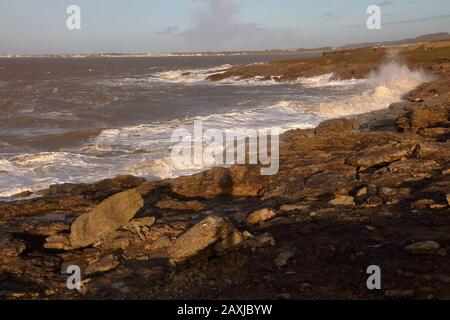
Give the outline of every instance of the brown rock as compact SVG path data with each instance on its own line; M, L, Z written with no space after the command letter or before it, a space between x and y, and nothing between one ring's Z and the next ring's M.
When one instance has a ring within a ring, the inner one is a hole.
M155 223L156 219L155 217L143 217L145 218L135 219L132 220L124 226L124 229L130 229L135 230L140 229L145 227L149 228L150 227Z
M69 234L61 234L57 235L53 235L46 238L46 243L45 241L44 247L48 249L63 250L71 250L73 249L69 238Z
M283 252L278 255L275 259L274 262L276 266L281 267L287 265L289 259L291 259L295 254L295 252L291 251L287 251L289 252Z
M115 268L119 265L119 261L118 260L114 255L111 254L104 257L89 265L85 270L84 274L88 276L91 275L95 273L101 273L109 271Z
M270 234L266 232L266 233L260 235L256 237L257 244L263 246L268 245L275 246L275 239Z
M356 194L356 197L360 198L366 196L368 193L368 188L366 187L361 188Z
M158 184L154 182L144 182L144 183L137 187L136 190L137 192L141 194L141 195L144 199L152 193L158 186Z
M16 239L12 239L9 237L3 237L1 238L0 239L0 257L15 257L20 255L26 248L25 244L21 241Z
M86 247L95 243L108 234L123 226L134 217L137 212L143 207L143 199L139 193L133 189L115 195L107 199L92 210L76 219L71 228L70 240L73 247L76 248Z
M348 163L349 163L355 166L359 166L367 168L381 164L388 163L395 161L400 160L408 155L411 149L407 146L403 146L398 144L389 144L387 145L370 147L358 153L354 156L348 159Z
M286 204L281 206L280 209L280 210L284 212L299 211L309 208L309 205L307 204L300 203L298 204Z
M198 197L209 199L229 194L231 190L231 178L228 170L224 168L213 168L213 169L205 171L195 175L177 178L168 182L173 192L180 195L193 198Z
M134 241L138 240L137 236L131 232L129 231L127 231L119 230L109 234L101 241L100 246L103 250L111 250L111 251L115 250L120 249L124 250L125 249Z
M425 128L437 126L448 121L448 112L447 107L443 106L435 106L431 107L418 107L413 109L403 117L400 117L397 123L398 128L405 131L417 132L420 130Z
M347 119L344 118L340 119L334 119L325 121L320 124L315 130L315 134L318 135L327 135L332 134L352 132L358 128L358 123L356 119Z
M450 194L447 194L446 197L447 202L450 207Z
M414 255L435 255L440 248L440 246L437 242L431 241L424 241L426 242L421 242L415 243L409 246L405 247L405 250Z
M175 263L185 260L197 254L214 244L219 244L222 240L223 244L221 250L225 247L231 247L239 244L242 240L240 233L236 230L234 226L225 219L217 216L209 216L193 227L176 239L173 245L169 248L168 253L170 260Z
M354 200L354 198L350 196L339 196L334 199L330 201L329 200L329 204L336 206L353 206L355 205Z
M261 174L261 169L257 166L232 166L229 170L232 183L231 194L236 197L243 196L258 196L261 189L268 185L270 178Z
M386 204L391 205L398 203L403 200L409 198L411 195L411 189L407 188L399 188L381 187L379 191L380 196Z
M183 211L183 210L187 211L191 211L198 212L205 210L206 206L200 202L196 200L194 201L180 201L168 198L161 200L156 204L157 209L158 208L163 209L169 209Z
M273 210L265 208L266 209L259 210L252 213L247 217L247 222L252 225L254 225L260 223L260 222L268 220L276 216L276 214Z
M46 225L44 224L32 225L24 229L29 233L37 234L46 236L50 236L58 234L65 231L69 231L70 229L70 225L62 222L57 222Z
M435 204L434 200L430 199L422 199L417 201L416 201L411 205L411 209L416 210L425 209L430 206L434 204Z

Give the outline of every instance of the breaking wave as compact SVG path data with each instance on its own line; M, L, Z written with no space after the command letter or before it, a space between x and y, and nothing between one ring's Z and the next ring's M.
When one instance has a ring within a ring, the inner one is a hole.
M92 137L82 146L56 152L50 152L4 155L0 159L0 197L7 197L23 191L45 189L51 184L71 182L90 182L122 174L130 174L155 179L170 178L194 173L206 168L174 165L170 159L171 133L182 126L189 130L195 120L202 120L205 130L211 128L220 130L272 128L277 130L281 133L291 129L316 127L322 121L333 118L358 114L385 108L419 85L432 79L423 72L411 70L400 64L392 62L384 65L363 80L338 80L331 74L308 78L299 78L291 90L300 91L307 87L314 96L298 94L294 100L284 96L270 102L262 100L248 106L237 105L235 109L225 112L199 116L193 116L167 121L155 121L138 125L107 129ZM206 83L209 75L223 71L231 66L226 65L207 69L166 71L151 75L146 81L160 81L171 84L187 84ZM251 80L229 79L214 85L281 85L276 81L262 81L256 78ZM273 97L277 96L277 90L273 90ZM129 79L126 83L131 84L136 83Z

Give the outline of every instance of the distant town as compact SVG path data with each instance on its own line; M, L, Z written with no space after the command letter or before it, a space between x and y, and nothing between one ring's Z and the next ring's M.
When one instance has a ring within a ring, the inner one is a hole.
M441 41L450 40L450 34L447 32L437 33L424 35L414 38L395 41L372 42L349 44L338 47L301 48L289 49L271 49L256 51L232 51L214 52L210 51L200 52L162 52L140 53L99 53L91 54L85 53L63 54L26 55L16 54L0 55L0 58L17 58L32 57L61 58L113 57L170 57L172 56L177 57L184 56L188 57L203 56L228 56L251 55L280 55L287 54L285 55L312 53L318 53L334 51L357 49L358 48L372 47L376 48L383 47L387 48L391 47L406 46L413 44L422 44L434 41Z

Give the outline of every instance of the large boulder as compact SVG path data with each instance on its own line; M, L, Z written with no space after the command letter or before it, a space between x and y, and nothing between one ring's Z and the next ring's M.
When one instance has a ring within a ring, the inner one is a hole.
M123 226L129 222L143 206L143 200L139 192L133 189L119 193L105 200L88 213L84 214L75 220L71 227L70 241L73 248L78 248L90 246L100 240L108 234Z
M171 262L176 263L184 260L197 254L215 244L218 251L222 251L238 244L242 241L242 237L238 230L229 222L224 218L216 216L209 216L194 226L175 240L174 244L168 249L168 255Z

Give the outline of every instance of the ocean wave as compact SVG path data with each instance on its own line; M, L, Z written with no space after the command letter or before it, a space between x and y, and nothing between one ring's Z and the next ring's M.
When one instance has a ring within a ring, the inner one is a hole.
M395 62L392 62L381 66L378 70L371 73L366 80L365 85L361 87L359 93L343 99L339 99L319 103L315 112L328 117L340 117L358 114L387 108L391 103L401 100L403 96L421 84L432 80L432 77L421 71L412 70L405 66Z
M396 63L389 63L372 73L364 80L336 80L332 74L297 80L301 87L324 88L319 95L313 97L296 95L294 99L284 96L278 100L244 101L234 109L227 112L193 116L165 121L155 121L138 125L107 129L90 136L88 142L64 151L34 153L4 157L0 161L0 197L9 196L23 191L44 189L52 184L68 182L89 182L122 174L130 174L154 179L169 178L191 174L207 168L203 166L180 165L171 162L170 151L173 146L171 139L172 132L179 128L186 128L193 133L193 121L203 121L203 130L212 129L238 131L248 129L270 128L275 129L280 133L293 129L311 128L328 119L363 113L388 107L393 102L401 100L402 96L422 83L430 80L429 76L419 71L414 71ZM171 73L159 73L156 81L163 79L177 83L184 83L186 77L193 83L204 81L210 72L222 70L219 68L197 70L195 74L178 71ZM350 88L339 93L334 87Z
M232 67L231 65L222 65L217 67L198 69L182 69L163 71L148 74L141 77L134 78L126 77L126 78L98 80L94 83L113 87L130 86L147 86L153 84L173 84L196 85L219 86L267 86L290 85L301 85L307 88L320 88L331 87L352 86L358 84L364 83L365 79L355 79L343 80L336 78L335 74L331 73L312 77L300 77L294 80L286 81L280 81L280 76L272 76L270 80L262 76L257 76L249 78L235 77L231 77L217 81L212 81L208 79L211 75L218 74L222 74Z

